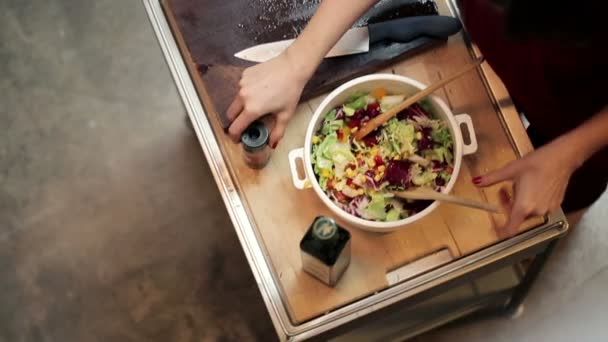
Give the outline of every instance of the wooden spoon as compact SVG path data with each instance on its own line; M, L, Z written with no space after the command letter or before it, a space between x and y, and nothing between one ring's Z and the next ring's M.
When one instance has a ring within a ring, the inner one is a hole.
M407 191L400 191L394 192L395 196L406 199L415 200L435 200L478 209L496 213L503 213L503 210L496 206L488 203L479 202L472 200L442 193L440 193L428 188L416 188L418 189Z
M476 68L484 61L483 57L472 64L464 68L451 76L433 84L415 94L389 110L386 112L379 115L372 119L355 133L353 137L357 140L360 140L370 133L375 130L400 112L422 99L428 96L438 89Z

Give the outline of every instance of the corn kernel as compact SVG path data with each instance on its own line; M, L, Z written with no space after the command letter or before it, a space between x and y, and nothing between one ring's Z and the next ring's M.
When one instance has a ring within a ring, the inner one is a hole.
M385 165L381 165L378 167L378 171L383 172L384 172L386 168Z
M381 180L382 179L382 175L381 174L377 174L374 178L375 181L377 182Z
M422 138L422 134L421 132L417 132L416 134L416 138L417 140L421 140Z
M373 147L370 151L371 156L374 157L378 154L378 147Z
M346 176L350 178L353 178L355 175L355 170L348 168L345 172Z
M375 166L375 161L373 160L368 160L367 163L370 168L376 167Z
M366 192L362 189L359 189L357 192L358 195L362 195Z
M320 138L317 136L313 136L312 139L312 143L314 144L318 144L320 142Z
M361 183L365 183L367 179L365 176L366 175L360 174L359 177L359 179Z
M398 154L393 158L396 160L400 160L401 158L402 157Z
M321 174L321 176L325 177L329 177L331 174L329 170L327 169L322 169Z

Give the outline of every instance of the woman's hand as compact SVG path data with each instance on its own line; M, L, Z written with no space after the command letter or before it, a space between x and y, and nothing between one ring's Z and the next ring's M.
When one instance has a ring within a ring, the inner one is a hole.
M321 2L317 10L301 34L284 53L274 59L247 69L243 73L240 83L240 89L238 94L228 110L228 118L232 123L229 129L230 136L236 143L240 138L241 133L255 120L267 114L272 114L275 120L274 127L271 131L270 146L275 148L284 133L287 124L293 115L304 86L327 53L362 14L374 5L378 0L334 0Z
M228 119L232 122L229 128L229 133L234 142L238 142L243 131L254 121L267 114L274 115L274 126L271 131L269 144L272 148L276 148L277 144L283 136L287 125L294 113L304 86L309 76L301 71L296 64L290 57L288 49L284 53L269 61L256 65L245 70L239 84L240 88L238 94L230 106L227 113Z
M563 201L565 192L571 175L582 163L581 157L576 155L577 150L564 139L558 139L520 159L512 162L502 168L480 177L473 178L473 182L480 187L484 187L496 184L503 181L512 180L514 184L514 197L512 201L507 198L505 204L509 207L510 213L508 221L499 233L509 236L515 235L523 221L532 216L541 216L558 209Z

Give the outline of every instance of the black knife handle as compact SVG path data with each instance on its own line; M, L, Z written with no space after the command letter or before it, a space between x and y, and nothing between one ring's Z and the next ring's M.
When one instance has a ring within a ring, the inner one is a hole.
M422 16L410 17L387 21L368 25L370 45L377 42L384 41L405 43L413 40L419 37L424 36L432 38L445 39L461 30L462 26L460 20L449 16L444 16L432 15L430 16Z

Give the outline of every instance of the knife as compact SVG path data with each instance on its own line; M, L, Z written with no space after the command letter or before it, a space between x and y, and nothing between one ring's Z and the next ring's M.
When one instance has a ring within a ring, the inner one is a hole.
M371 24L367 26L349 29L327 54L326 58L356 54L365 53L369 51L372 44L380 42L394 42L405 43L420 37L427 37L439 39L446 39L450 36L460 31L462 27L460 21L454 17L446 16L431 15L410 17L392 20ZM241 59L256 62L264 62L277 56L287 48L296 39L289 39L257 45L238 52L233 56Z

